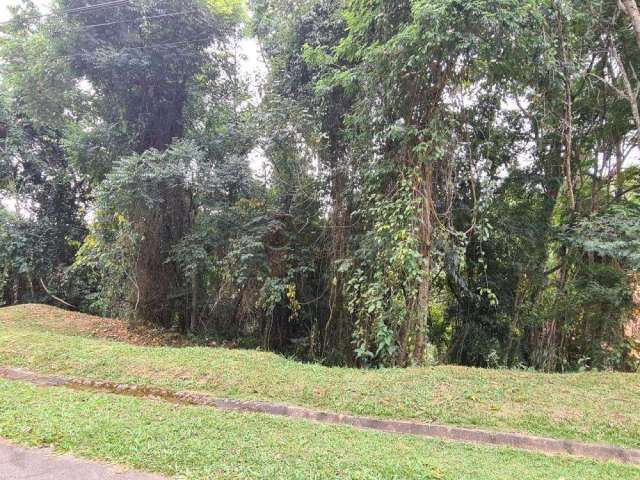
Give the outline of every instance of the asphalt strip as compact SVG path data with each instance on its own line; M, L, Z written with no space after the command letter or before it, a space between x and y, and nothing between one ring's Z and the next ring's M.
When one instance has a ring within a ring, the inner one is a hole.
M166 480L165 477L123 469L119 467L98 462L78 459L68 455L55 455L49 448L26 448L15 446L0 440L0 479L5 480Z

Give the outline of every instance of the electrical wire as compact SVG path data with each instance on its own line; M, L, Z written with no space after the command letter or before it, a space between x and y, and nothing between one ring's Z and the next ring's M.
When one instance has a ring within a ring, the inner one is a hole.
M170 12L162 14L139 17L131 19L127 19L83 26L76 29L51 31L52 34L66 32L82 31L100 27L133 22L180 16L192 13L197 13L199 10L185 10L187 11ZM208 36L200 38L177 42L152 44L133 47L125 47L114 52L120 53L125 51L152 48L159 48L176 46L184 44L196 43L202 41L215 38L215 36ZM129 2L129 0L119 0L64 11L60 13L76 13L80 11L86 11L90 9L103 8L110 6L119 6ZM91 54L84 51L80 53L51 57L47 60L53 61L78 57L87 57ZM49 16L47 15L42 15L37 17L35 16L26 18L35 18ZM2 22L1 25L10 22Z
M125 51L134 50L144 49L149 48L165 48L194 43L200 42L213 39L215 37L208 35L203 37L183 41L166 43L160 43L147 45L143 45L134 47L125 47L121 49L108 51L111 53L121 53ZM57 57L52 58L54 59L58 59L78 57L96 55L96 51L92 52L84 52Z
M114 0L109 2L105 2L100 4L88 5L83 7L79 7L72 9L64 10L54 13L35 15L28 16L23 18L28 20L35 19L50 17L61 17L68 14L83 13L94 10L103 8L123 6L129 3L129 0ZM9 24L13 22L13 20L6 21L0 22L0 25L4 25Z
M67 32L78 32L100 27L142 21L150 20L168 17L172 17L184 15L192 13L198 13L198 10L189 10L187 11L173 12L162 14L146 16L109 22L88 25L76 28L54 30L50 32L51 34Z

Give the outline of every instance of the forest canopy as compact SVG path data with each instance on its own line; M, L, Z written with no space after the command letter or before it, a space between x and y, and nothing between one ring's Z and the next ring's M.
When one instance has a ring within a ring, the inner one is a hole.
M0 304L49 303L89 313L122 318L144 327L171 329L204 341L212 338L328 364L366 367L411 366L439 363L562 371L585 369L637 370L640 364L638 297L640 286L640 16L636 0L243 0L53 0L50 11L42 11L30 0L23 0L0 29ZM268 73L256 83L242 68L244 40L253 38ZM251 167L258 157L262 171Z

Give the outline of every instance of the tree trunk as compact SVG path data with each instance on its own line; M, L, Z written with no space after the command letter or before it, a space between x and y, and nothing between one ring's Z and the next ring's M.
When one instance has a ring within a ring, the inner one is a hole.
M634 90L621 57L613 41L611 44L611 55L615 61L620 72L620 75L623 81L624 91L619 91L618 93L622 98L626 98L630 105L636 128L636 135L635 139L636 143L640 142L639 135L640 137L640 109L638 105L637 95Z
M420 248L425 264L418 290L417 306L415 328L415 345L413 356L414 364L423 364L427 341L427 326L431 296L431 250L433 238L433 184L433 163L423 166L423 169L419 194L421 202L419 233Z
M623 196L624 186L624 178L622 174L622 170L624 161L624 156L622 148L621 141L617 141L616 144L616 200L617 199L621 200Z
M174 262L166 262L172 249L190 230L192 223L191 197L182 184L177 179L174 185L159 185L164 203L152 209L142 209L134 220L134 227L141 236L140 250L135 272L138 286L138 311L134 313L144 322L170 328L176 319L182 329L186 329L187 322L184 298L170 298L171 294L184 288L188 284ZM136 151L142 153L150 149L164 151L169 147L174 139L182 137L184 128L182 117L185 94L179 90L170 102L163 103L153 115L149 124L141 131Z
M166 261L177 242L181 240L190 228L190 206L189 197L183 187L162 185L164 201L163 207L141 212L142 216L133 223L141 237L139 257L136 266L136 277L139 289L139 302L137 316L144 322L159 325L169 329L175 319L173 313L180 311L176 302L184 300L170 298L171 292L181 288L185 282L175 263Z
M569 206L571 211L576 211L576 202L574 190L575 186L572 170L573 138L573 98L571 86L572 80L571 72L569 66L570 61L565 42L564 19L560 8L558 6L557 11L557 31L561 69L563 75L564 95L564 107L562 131L564 146L563 161L566 187Z
M332 351L348 358L349 342L350 334L346 331L346 312L344 307L343 290L343 280L342 275L338 270L337 262L345 257L346 251L346 238L347 232L346 225L348 221L348 209L344 198L345 178L334 160L332 167L332 200L333 206L331 218L331 250L329 256L330 283L329 314L324 330L323 350L325 354Z
M639 49L640 47L640 11L636 2L636 0L619 0L619 3L622 9L629 17L631 21L632 26L635 33Z
M190 323L189 330L192 333L196 332L198 327L199 313L199 296L200 284L199 273L197 267L192 271L191 285L192 289L191 300Z

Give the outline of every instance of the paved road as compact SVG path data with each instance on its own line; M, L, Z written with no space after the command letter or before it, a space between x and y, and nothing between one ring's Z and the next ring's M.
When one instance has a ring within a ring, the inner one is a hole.
M126 471L124 469L90 461L77 459L70 456L61 456L53 455L49 449L34 449L17 447L0 440L0 480L168 480L161 477L139 472Z

